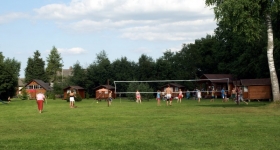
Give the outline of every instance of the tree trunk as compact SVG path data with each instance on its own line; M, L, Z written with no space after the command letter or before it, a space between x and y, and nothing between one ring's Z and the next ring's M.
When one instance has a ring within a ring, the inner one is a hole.
M274 63L273 52L274 47L273 38L273 32L272 27L271 18L270 14L267 14L266 17L267 27L268 41L267 52L268 62L270 73L271 82L272 90L273 101L279 101L279 84L277 75Z

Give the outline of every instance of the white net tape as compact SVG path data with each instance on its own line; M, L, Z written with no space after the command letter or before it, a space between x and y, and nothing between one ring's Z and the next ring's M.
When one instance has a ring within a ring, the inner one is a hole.
M156 80L140 81L114 81L115 91L116 94L122 94L131 93L135 93L135 91L131 92L132 91L126 92L117 91L117 83L144 83L157 82L155 83L160 82L164 82L168 83L173 82L191 82L208 81L215 82L219 81L227 84L227 88L229 85L229 78L221 78L217 79L199 79L183 80ZM145 92L141 91L141 93L157 93L156 91L154 92ZM205 90L200 91L203 92L208 92L210 91ZM197 92L195 91L188 91L191 92ZM179 92L175 92L173 93L177 93Z

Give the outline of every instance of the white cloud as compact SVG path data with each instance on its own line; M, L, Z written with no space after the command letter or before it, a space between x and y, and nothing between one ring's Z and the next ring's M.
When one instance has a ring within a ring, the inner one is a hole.
M173 47L166 50L161 51L163 52L169 51L173 52L177 52L181 51L182 47Z
M57 48L58 52L62 54L63 55L74 55L85 54L87 51L82 48L78 47L76 47L67 49L61 48Z
M153 24L148 24L145 26L139 26L127 28L122 29L122 37L131 39L136 40L140 39L153 40L169 40L173 41L182 40L186 40L191 37L194 37L190 40L194 40L193 38L201 37L205 36L205 31L209 31L207 33L211 34L213 33L212 28L213 30L213 20L208 19L206 20L185 21L171 22L172 23L166 22L162 22L155 25ZM211 26L210 28L208 27Z
M213 10L205 6L205 0L93 0L73 0L68 4L52 4L44 6L35 10L38 18L49 19L55 20L61 29L65 29L71 32L82 33L100 32L104 31L113 30L118 33L120 37L135 40L172 40L170 41L178 40L187 41L189 38L192 42L195 39L205 36L205 32L212 31L208 34L212 34L216 24L214 20Z
M12 12L14 13L3 14L5 15L0 15L0 24L11 22L11 21L23 18L27 18L28 16L27 14L18 12Z
M209 14L213 14L209 9L205 9L205 0L72 0L68 5L64 4L50 4L34 10L40 17L52 19L76 19L82 16L93 17L109 17L114 18L117 16L121 15L151 13L159 13L166 12L173 13L171 12L186 13L192 13Z
M133 51L137 53L141 54L145 53L144 54L150 53L152 51L150 49L143 47L139 47L141 48L138 48L134 50Z

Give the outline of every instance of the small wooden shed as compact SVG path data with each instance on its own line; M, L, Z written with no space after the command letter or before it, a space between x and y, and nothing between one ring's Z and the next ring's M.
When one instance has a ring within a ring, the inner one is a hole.
M185 91L185 86L175 83L169 83L165 85L160 88L160 89L163 93L168 86L168 84L173 92L172 93L172 97L177 97L179 93L179 89L182 89L180 90Z
M98 100L105 99L107 99L109 95L109 90L112 91L112 97L115 98L116 98L115 89L113 86L109 85L101 85L93 89L95 91L96 95L96 97L94 97Z
M32 99L36 99L36 94L42 92L44 95L47 91L51 91L52 89L49 85L49 84L44 82L44 81L36 79L34 79L28 83L24 86L26 90L26 91L29 95L29 98Z
M264 78L260 79L242 79L240 80L240 84L239 86L243 87L243 98L249 100L258 100L267 99L271 99L272 97L271 81L270 78Z
M67 99L68 94L69 94L71 89L73 89L76 94L79 94L83 100L85 97L85 89L83 87L77 86L69 86L63 89L63 91L64 95L63 93L63 98L64 100Z

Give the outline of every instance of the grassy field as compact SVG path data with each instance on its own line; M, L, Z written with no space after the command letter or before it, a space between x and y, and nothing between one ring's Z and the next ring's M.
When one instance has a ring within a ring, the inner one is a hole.
M222 103L220 99L211 103L207 100L203 100L199 103L193 100L185 100L181 103L174 102L172 106L167 106L162 101L161 106L157 106L155 100L145 101L140 104L124 99L117 99L113 101L112 106L108 107L105 101L97 103L92 99L80 102L76 102L77 108L69 108L69 104L62 100L48 100L48 104L44 104L44 112L40 115L37 110L37 106L35 100L13 100L8 104L0 104L1 113L0 122L0 149L18 150L22 149L35 150L50 149L109 150L116 150L120 149L127 150L169 150L204 149L227 150L242 149L251 150L276 149L280 149L279 139L280 135L280 107L274 103L264 102L250 102L249 105L243 104L238 106L232 102Z

